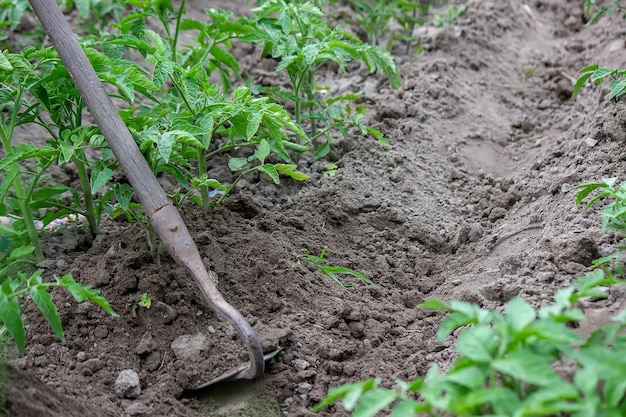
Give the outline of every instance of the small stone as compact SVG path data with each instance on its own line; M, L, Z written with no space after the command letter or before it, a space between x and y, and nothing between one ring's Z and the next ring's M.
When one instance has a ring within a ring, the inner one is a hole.
M84 362L82 366L86 369L90 370L92 374L97 372L102 369L105 365L105 363L99 359L98 358L94 358L88 360Z
M590 137L588 137L584 140L585 142L585 144L589 147L594 147L596 144L597 146L598 141Z
M215 334L216 332L215 328L212 326L208 326L208 329L207 330L209 334Z
M312 387L311 383L303 382L299 384L298 385L297 390L298 394L306 394L311 391Z
M393 336L401 336L406 332L406 328L402 326L396 326L398 327L394 327L390 330L390 334Z
M128 406L125 410L128 415L133 416L139 416L148 414L151 411L149 407L142 403L138 402L134 402Z
M87 354L84 352L82 351L77 353L76 358L78 362L83 362L87 360Z
M561 193L563 193L563 194L568 192L573 188L571 184L567 183L565 183L561 185Z
M150 332L145 332L135 350L138 355L144 355L148 354L152 352L154 348L154 344L152 336Z
M116 380L115 385L115 390L118 397L123 398L127 398L134 399L138 397L141 392L141 388L139 379L138 375L135 371L128 369L121 371Z
M171 343L171 349L178 360L198 361L201 359L201 353L207 349L207 340L205 335L201 333L194 335L184 335L177 338Z
M294 359L291 363L297 371L298 370L305 370L309 368L310 367L310 363L308 361L301 359Z

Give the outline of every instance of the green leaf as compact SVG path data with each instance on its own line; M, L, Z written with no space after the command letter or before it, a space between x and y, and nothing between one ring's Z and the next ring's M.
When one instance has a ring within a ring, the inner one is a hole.
M108 183L113 177L114 171L107 166L103 164L95 164L92 169L91 180L91 194L94 194Z
M297 165L289 164L275 164L274 166L277 171L294 179L298 181L304 181L309 179L309 176L297 170Z
M228 165L231 171L235 172L243 170L247 165L248 167L248 161L246 158L240 157L236 157L238 158L231 158L228 163Z
M270 152L270 147L268 142L264 139L262 139L257 148L254 154L255 157L262 163L264 163L266 158L269 156Z
M260 111L253 111L247 116L246 133L246 140L249 141L257 132L260 126L263 116Z
M491 364L493 368L501 372L518 380L540 386L545 387L555 384L564 383L552 368L548 361L549 357L536 354L526 350L510 352L505 358L492 360Z
M331 388L328 394L320 403L313 407L313 411L318 411L344 398L344 408L347 410L352 410L354 408L364 392L370 390L378 385L378 380L370 379L362 382L345 384L338 387Z
M59 315L56 307L52 300L51 296L47 291L47 287L42 285L41 276L42 270L38 270L28 281L28 289L32 299L50 325L53 331L61 341L65 342L64 333Z
M152 81L157 88L159 89L163 88L168 77L172 74L175 64L174 62L167 60L159 60L155 65L152 76Z
M33 253L35 248L32 246L22 246L20 247L15 248L17 249L12 250L7 260L8 262L14 261L29 255Z
M482 325L466 329L460 335L456 344L456 350L463 355L470 359L479 363L489 363L494 359L496 348L496 341L497 343L495 332L492 328Z
M387 408L399 395L393 390L381 388L377 388L363 394L358 405L355 408L352 414L353 417L374 417L379 412Z
M535 320L536 316L536 311L527 302L520 298L516 297L509 301L505 306L505 311L507 316L507 320L511 325L514 331L516 332L527 326Z
M71 275L67 274L60 278L55 276L57 282L60 286L65 288L70 292L77 302L81 303L88 300L99 306L112 316L119 317L105 298L100 295L100 291L93 289L89 286L84 286L74 281Z
M20 356L24 356L25 346L25 330L20 311L19 306L16 302L9 298L12 291L10 291L10 282L6 281L0 289L0 319L4 324L7 330L13 339L18 349Z
M443 341L453 332L460 327L473 323L477 321L474 317L458 312L453 312L447 316L442 323L439 328L436 337L438 341Z
M429 310L444 311L449 311L450 309L449 305L443 301L438 299L429 299L419 304L418 305L417 307Z
M5 53L4 51L0 51L0 70L5 71L12 71L13 67L10 63L10 62L4 54Z
M367 277L363 274L357 271L348 268L342 267L328 266L324 266L320 268L323 272L332 274L336 273L354 276L371 285L374 285L373 281L372 281Z
M267 175L272 179L275 184L280 184L280 180L278 172L274 166L274 165L270 164L266 164L258 167L256 168L261 172L265 173Z

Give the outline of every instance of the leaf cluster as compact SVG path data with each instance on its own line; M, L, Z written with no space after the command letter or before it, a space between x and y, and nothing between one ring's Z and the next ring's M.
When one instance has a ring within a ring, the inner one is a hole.
M353 285L345 284L338 278L337 274L348 275L352 276L370 285L374 285L374 283L365 275L349 268L329 265L329 260L325 257L327 249L325 246L319 255L312 255L308 249L300 249L297 259L298 264L303 265L310 265L312 266L324 275L330 278L342 287L347 289Z
M583 311L575 307L575 302L582 298L607 296L606 292L599 287L623 282L605 274L603 270L596 270L555 295L553 304L537 310L521 298L514 298L505 305L503 311L487 310L470 303L455 301L449 304L438 300L428 300L419 306L423 308L448 312L437 333L437 340L444 341L455 331L460 330L455 346L458 357L450 369L442 373L436 364L431 367L426 376L407 383L400 382L397 389L382 388L376 379L341 386L330 390L328 396L314 409L318 410L340 400L353 416L373 416L389 407L393 417L452 415L450 416L545 416L566 415L579 417L595 415L620 416L626 414L626 336L622 331L626 326L626 311L622 311L612 318L612 322L594 331L588 339L584 339L570 326L586 319Z

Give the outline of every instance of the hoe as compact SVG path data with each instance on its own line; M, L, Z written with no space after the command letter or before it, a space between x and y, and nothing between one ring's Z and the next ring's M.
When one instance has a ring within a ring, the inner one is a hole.
M249 353L250 363L230 371L196 388L196 390L203 389L222 381L244 379L256 379L263 374L266 361L275 356L280 349L264 355L260 341L253 329L243 316L223 298L216 286L215 273L207 271L202 262L199 252L178 211L167 197L153 174L96 73L77 41L74 34L55 0L30 0L31 5L79 91L88 108L126 175L133 189L150 218L151 225L160 238L171 257L193 277L212 309L235 326Z

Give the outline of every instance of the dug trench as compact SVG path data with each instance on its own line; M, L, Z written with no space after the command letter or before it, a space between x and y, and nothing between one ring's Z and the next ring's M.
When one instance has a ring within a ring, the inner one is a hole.
M71 273L76 280L99 289L121 316L114 319L88 303L78 306L63 292L54 293L68 341L60 344L38 312L26 303L27 355L10 361L15 376L6 402L13 416L162 416L311 415L310 408L324 397L331 386L378 376L386 386L423 375L434 362L444 366L454 357L451 341L437 342L434 336L442 316L415 307L429 297L469 301L495 308L517 295L536 305L545 305L556 291L584 273L589 263L617 243L615 235L602 235L599 216L575 205L576 184L624 174L625 103L604 101L604 88L586 88L576 101L569 100L577 70L595 61L616 68L625 67L623 24L618 18L585 27L582 1L550 0L522 2L511 0L469 0L467 15L447 31L422 27L424 53L418 57L397 56L404 79L401 89L392 90L385 79L357 70L342 78L330 69L320 84L328 84L334 93L361 91L369 108L368 121L383 131L392 146L388 148L358 135L335 142L338 169L334 176L323 176L323 163L306 161L302 167L312 178L306 183L277 187L263 179L249 178L211 216L190 205L183 208L183 216L208 267L218 275L220 292L249 320L266 344L278 343L285 348L262 379L260 391L224 408L212 398L183 396L185 391L243 363L248 358L233 328L213 315L187 274L165 256L159 268L152 263L141 229L121 222L109 222L101 235L91 242L80 228L65 229L48 238L46 276ZM373 286L345 277L351 288L343 288L301 261L302 248L318 255L325 246L331 264L355 269L374 280ZM115 392L116 378L126 368L136 371L141 383L141 393L134 399L120 399ZM242 55L242 67L253 77L258 70L258 55ZM221 7L219 1L189 3L189 12L201 16L204 7ZM321 411L319 416L348 416L340 406ZM610 310L587 305L588 313L601 320ZM153 300L150 310L136 305L144 292ZM615 291L610 299L619 304L624 297Z

